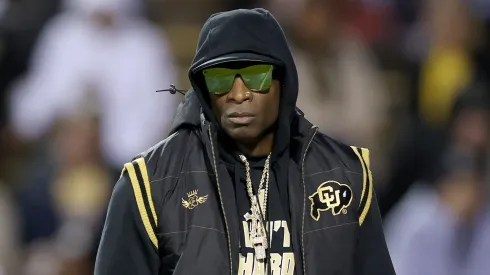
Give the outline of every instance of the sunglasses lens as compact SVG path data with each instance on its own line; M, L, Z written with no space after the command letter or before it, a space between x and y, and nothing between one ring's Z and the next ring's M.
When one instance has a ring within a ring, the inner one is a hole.
M235 75L236 75L234 71L226 68L210 68L203 70L203 73L206 85L209 92L218 95L226 93L230 91L232 87L234 81Z
M258 92L266 92L271 87L273 66L271 65L255 65L239 69L217 68L211 68L203 70L203 73L206 85L209 92L218 95L224 94L230 91L233 85L236 76L240 75L246 85L250 90Z
M264 92L268 91L271 86L272 81L272 77L273 65L255 65L250 67L244 68L240 74L245 84L251 91L260 92Z

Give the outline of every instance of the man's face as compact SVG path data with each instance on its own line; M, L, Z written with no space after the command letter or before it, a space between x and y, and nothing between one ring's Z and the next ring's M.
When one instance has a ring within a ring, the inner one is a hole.
M250 83L250 79L255 79L258 83L262 75L266 78L266 74L257 74L254 76L244 68L250 68L250 64L244 65L233 64L232 66L228 65L223 68L244 69L243 76L239 74L233 77L234 79L228 92L226 88L219 93L214 93L208 88L210 92L210 101L213 113L228 136L235 140L247 143L256 141L278 120L280 97L280 85L279 81L274 79L270 80L270 85L263 86L267 88L259 91L254 91L253 84Z

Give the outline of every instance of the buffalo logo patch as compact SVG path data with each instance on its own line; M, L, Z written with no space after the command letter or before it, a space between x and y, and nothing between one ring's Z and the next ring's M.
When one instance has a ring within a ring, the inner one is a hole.
M331 210L333 215L346 214L347 212L347 207L351 204L352 198L352 191L350 187L346 184L342 184L336 181L326 181L319 185L316 192L312 194L309 198L311 202L311 209L310 213L312 218L316 221L319 221L321 211L327 211Z

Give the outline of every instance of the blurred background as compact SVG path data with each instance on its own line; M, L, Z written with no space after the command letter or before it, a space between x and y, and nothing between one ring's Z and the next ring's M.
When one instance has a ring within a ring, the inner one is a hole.
M186 74L194 53L200 28L210 14L234 8L266 7L280 20L290 40L300 79L299 106L310 120L324 132L346 143L370 148L375 185L384 221L385 233L397 274L458 275L490 274L490 169L489 156L490 139L490 0L33 0L0 0L0 275L91 275L109 196L123 165L135 155L165 137L181 95L153 92L175 83L179 89L190 88Z

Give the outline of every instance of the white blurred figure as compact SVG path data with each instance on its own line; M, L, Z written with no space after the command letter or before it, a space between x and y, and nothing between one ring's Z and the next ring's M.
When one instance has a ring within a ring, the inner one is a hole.
M41 36L33 57L29 73L26 79L14 87L12 95L11 112L13 128L22 139L36 139L48 131L55 120L77 107L87 95L87 91L94 91L100 104L101 120L101 142L104 157L114 169L118 169L133 156L164 137L167 133L179 98L166 93L154 94L156 90L167 87L174 82L176 73L168 43L155 27L140 16L140 0L65 0L64 11L48 23Z

